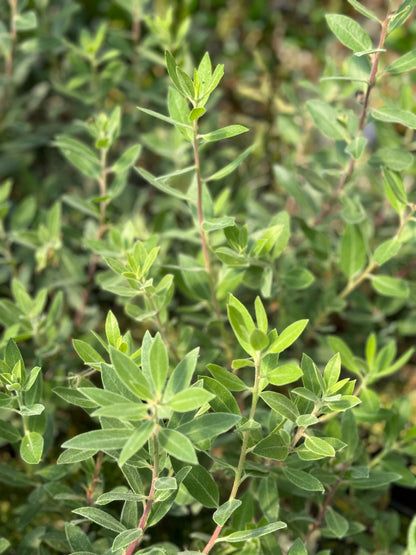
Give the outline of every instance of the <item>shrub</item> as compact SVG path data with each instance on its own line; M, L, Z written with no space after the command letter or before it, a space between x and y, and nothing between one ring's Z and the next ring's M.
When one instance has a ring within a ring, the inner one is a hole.
M394 492L415 487L415 406L412 337L416 334L414 149L415 107L413 91L416 51L408 49L414 37L413 0L383 9L350 0L344 14L327 13L307 1L270 14L267 1L247 7L223 3L212 42L215 9L179 3L96 3L82 9L75 3L9 1L9 20L1 23L4 76L1 82L3 144L0 159L1 268L0 421L2 498L0 552L19 553L126 554L227 553L300 555L310 553L416 553L416 522L409 504L399 504ZM302 17L310 11L315 30ZM277 35L290 22L286 38Z

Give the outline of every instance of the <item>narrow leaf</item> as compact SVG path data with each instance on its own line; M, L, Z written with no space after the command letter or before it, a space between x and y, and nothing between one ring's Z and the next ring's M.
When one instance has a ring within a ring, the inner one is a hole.
M301 334L305 328L309 321L310 320L304 319L305 320L300 320L293 323L283 330L281 333L268 349L268 353L279 353L283 351L293 344L296 340Z
M230 125L225 127L204 135L199 136L208 142L213 142L233 137L249 131L247 127L240 125Z
M287 466L283 468L283 472L286 478L292 483L301 489L308 491L316 491L325 492L324 487L322 483L314 476L304 471L296 469L291 468Z
M94 507L82 507L71 511L94 522L101 526L105 529L111 530L119 533L124 531L125 527L118 521L114 517L102 510Z

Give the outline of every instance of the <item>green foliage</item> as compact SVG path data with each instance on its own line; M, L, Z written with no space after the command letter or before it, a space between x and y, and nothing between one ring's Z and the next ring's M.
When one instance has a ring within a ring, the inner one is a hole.
M415 68L413 0L368 5L352 0L339 13L305 0L274 10L264 1L237 6L222 2L216 9L190 2L126 1L87 3L7 0L0 21L0 113L0 471L0 554L146 554L208 553L243 554L415 553L416 524L409 507L395 501L395 486L415 490L416 434L413 339L416 334L415 241Z

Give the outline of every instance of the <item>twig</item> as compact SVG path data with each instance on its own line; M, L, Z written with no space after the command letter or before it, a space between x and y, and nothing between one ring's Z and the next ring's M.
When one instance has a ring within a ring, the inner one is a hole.
M378 50L374 55L370 76L364 100L357 133L357 137L362 133L367 119L369 104L370 94L375 85L380 52L384 45L390 20L390 12L382 23L381 32L379 41ZM318 225L330 211L333 205L333 201L337 199L339 195L349 180L355 168L355 159L351 154L347 168L342 176L338 185L332 194L328 203L324 205L320 214L316 218L314 222L314 226Z

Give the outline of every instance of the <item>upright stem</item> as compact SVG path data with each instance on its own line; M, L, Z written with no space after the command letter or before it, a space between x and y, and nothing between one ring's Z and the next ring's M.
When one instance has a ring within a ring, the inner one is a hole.
M143 540L144 535L150 511L154 502L155 494L156 491L155 486L156 480L158 479L159 467L159 449L157 435L156 430L153 434L153 455L154 465L152 471L152 479L148 497L145 505L144 510L139 523L138 528L142 531L140 537L136 540L132 542L126 551L126 555L132 555L135 549L140 545Z
M232 353L228 345L227 334L222 319L221 312L216 293L215 284L209 255L207 238L203 226L204 219L203 210L203 201L202 197L203 193L203 186L201 174L198 141L198 125L197 120L194 120L193 125L193 145L194 161L197 183L197 212L199 229L204 260L205 268L208 278L213 307L218 320L223 340L223 345L227 360L232 361Z
M87 274L88 278L88 282L83 292L82 303L75 317L74 322L76 326L81 325L83 319L89 296L89 290L88 285L93 281L97 267L98 256L94 254L91 259L89 264ZM98 181L100 196L104 198L107 194L107 149L100 149L100 158L101 172ZM100 212L98 229L97 234L97 240L101 239L106 227L105 221L106 219L106 214L107 200L102 200L100 203Z
M311 527L306 535L303 539L303 542L306 543L311 536L314 531L320 528L326 512L329 507L331 506L332 500L337 490L342 483L344 475L347 470L349 465L345 463L339 474L338 478L336 482L332 487L329 492L321 509L314 523Z
M364 100L357 133L357 137L362 134L367 118L370 96L371 92L375 85L378 65L380 55L380 51L376 51L374 55L371 71ZM323 208L321 212L314 221L314 225L319 224L332 208L333 202L339 195L349 180L354 170L356 159L351 155L347 168L343 174L338 185L332 194L330 201ZM378 49L382 50L386 37L391 14L388 14L382 24L379 42Z
M243 434L243 441L238 464L231 492L229 496L229 500L235 499L240 485L241 485L247 453L249 437L250 432L246 430ZM260 353L258 352L255 357L255 379L253 387L252 400L249 417L249 420L253 420L255 414L256 408L260 393L259 389L260 377ZM210 539L201 553L207 554L210 552L222 530L224 525L218 525L214 531Z
M211 282L211 268L209 255L208 251L206 235L203 228L203 223L204 219L203 215L202 196L202 180L201 176L198 143L198 133L197 120L194 120L193 125L193 149L197 182L197 207L198 221L205 267Z

